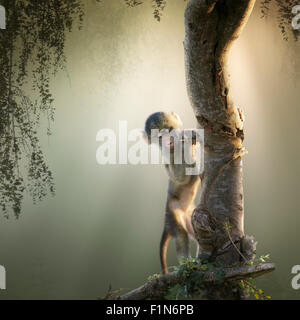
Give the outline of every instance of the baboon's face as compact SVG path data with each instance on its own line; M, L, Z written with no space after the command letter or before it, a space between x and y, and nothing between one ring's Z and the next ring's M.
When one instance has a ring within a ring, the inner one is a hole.
M174 112L171 112L169 115L170 119L171 120L169 121L173 123L173 129L175 129L182 128L183 124L179 116L179 115Z
M160 147L165 148L174 148L174 130L179 129L183 126L182 122L179 116L174 112L167 113L165 112L158 112L149 116L146 122L145 130L148 142L149 143L158 143Z
M166 118L165 122L167 123L167 127L160 130L159 137L159 142L161 147L164 148L170 148L171 153L174 149L175 139L177 139L176 131L181 128L182 128L183 125L179 115L174 112L170 112L172 113L165 114Z

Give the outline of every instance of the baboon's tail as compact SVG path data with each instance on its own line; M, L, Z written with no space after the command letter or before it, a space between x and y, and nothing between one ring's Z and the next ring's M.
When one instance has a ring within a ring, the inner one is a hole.
M167 274L168 273L167 262L167 249L169 241L171 236L169 232L168 232L164 229L161 240L160 245L160 258L163 274Z

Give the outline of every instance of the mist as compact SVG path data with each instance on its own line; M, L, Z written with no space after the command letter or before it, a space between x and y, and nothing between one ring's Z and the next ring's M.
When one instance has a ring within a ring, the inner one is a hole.
M17 220L0 217L0 262L7 270L7 291L0 291L1 299L96 299L106 295L110 282L114 289L131 289L145 282L150 275L160 272L158 248L163 226L167 186L167 176L162 165L99 165L96 160L96 151L99 146L95 136L100 129L107 128L118 131L119 120L128 121L128 130L143 127L148 114L158 111L174 111L179 114L186 128L196 127L196 121L186 92L183 43L184 35L183 15L186 2L178 0L169 2L160 23L153 18L151 4L129 9L119 0L88 4L83 30L74 30L68 37L66 46L67 68L53 79L51 87L56 103L56 117L52 127L53 136L46 135L46 123L41 125L39 134L48 163L54 174L57 194L34 206L29 196L24 200L22 216ZM246 113L245 146L250 153L244 158L245 232L258 240L258 256L269 253L276 266L276 271L257 280L256 284L275 299L297 299L300 294L291 287L291 268L300 263L298 198L300 170L298 166L300 154L298 124L300 117L299 103L300 99L299 82L300 78L299 45L292 40L284 42L274 19L261 20L258 4L242 35L232 49L230 59L231 81L235 102ZM168 265L177 265L173 243L168 251Z

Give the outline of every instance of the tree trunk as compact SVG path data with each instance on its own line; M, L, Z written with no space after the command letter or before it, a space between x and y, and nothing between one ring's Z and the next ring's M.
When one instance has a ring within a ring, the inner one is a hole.
M204 173L202 177L202 192L200 202L193 215L192 221L196 236L202 251L209 254L212 260L220 260L227 266L231 265L242 264L251 259L255 250L255 243L253 238L244 235L244 215L242 173L242 156L246 153L243 147L243 117L240 109L235 106L231 97L227 65L228 55L230 47L240 34L248 19L255 4L255 0L190 0L186 9L185 18L186 37L184 41L187 84L190 100L200 127L205 129L205 156ZM214 299L243 298L242 293L237 294L232 292L233 286L209 286L208 298Z

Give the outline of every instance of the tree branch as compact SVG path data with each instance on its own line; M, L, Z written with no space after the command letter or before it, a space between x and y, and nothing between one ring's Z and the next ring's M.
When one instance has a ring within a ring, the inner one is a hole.
M244 123L241 110L235 105L231 96L230 84L227 64L229 49L240 34L246 24L254 6L256 0L190 0L185 10L185 27L186 31L184 44L187 86L190 100L200 126L205 129L204 146L204 173L201 185L202 189L200 202L193 214L192 222L197 240L202 250L209 252L216 252L228 239L227 233L222 229L227 219L231 226L231 234L233 239L244 238L244 209L242 175L242 163L241 158L246 152L243 148L244 133L243 129ZM225 264L232 265L240 256L237 250L234 248L226 253L226 257L219 257Z
M213 125L222 124L231 130L235 136L237 129L242 130L243 124L239 116L237 108L234 107L230 94L230 87L228 79L227 65L228 53L231 46L240 34L245 26L255 4L255 0L220 0L216 1L200 0L190 0L185 11L185 21L186 35L184 43L185 49L186 76L189 95L195 114L200 122L202 117Z
M168 291L170 286L175 286L176 284L180 284L184 282L184 280L177 271L164 275L160 275L156 278L149 281L143 285L138 288L131 291L121 296L116 297L113 299L124 300L134 300L157 299L163 297ZM227 268L216 268L210 271L194 271L199 274L199 277L203 277L203 283L207 284L212 283L212 284L218 282L218 279L216 275L218 271L224 271L223 281L233 281L245 279L250 278L254 278L272 271L275 269L275 265L270 263L266 264L262 264L250 266L243 266Z

